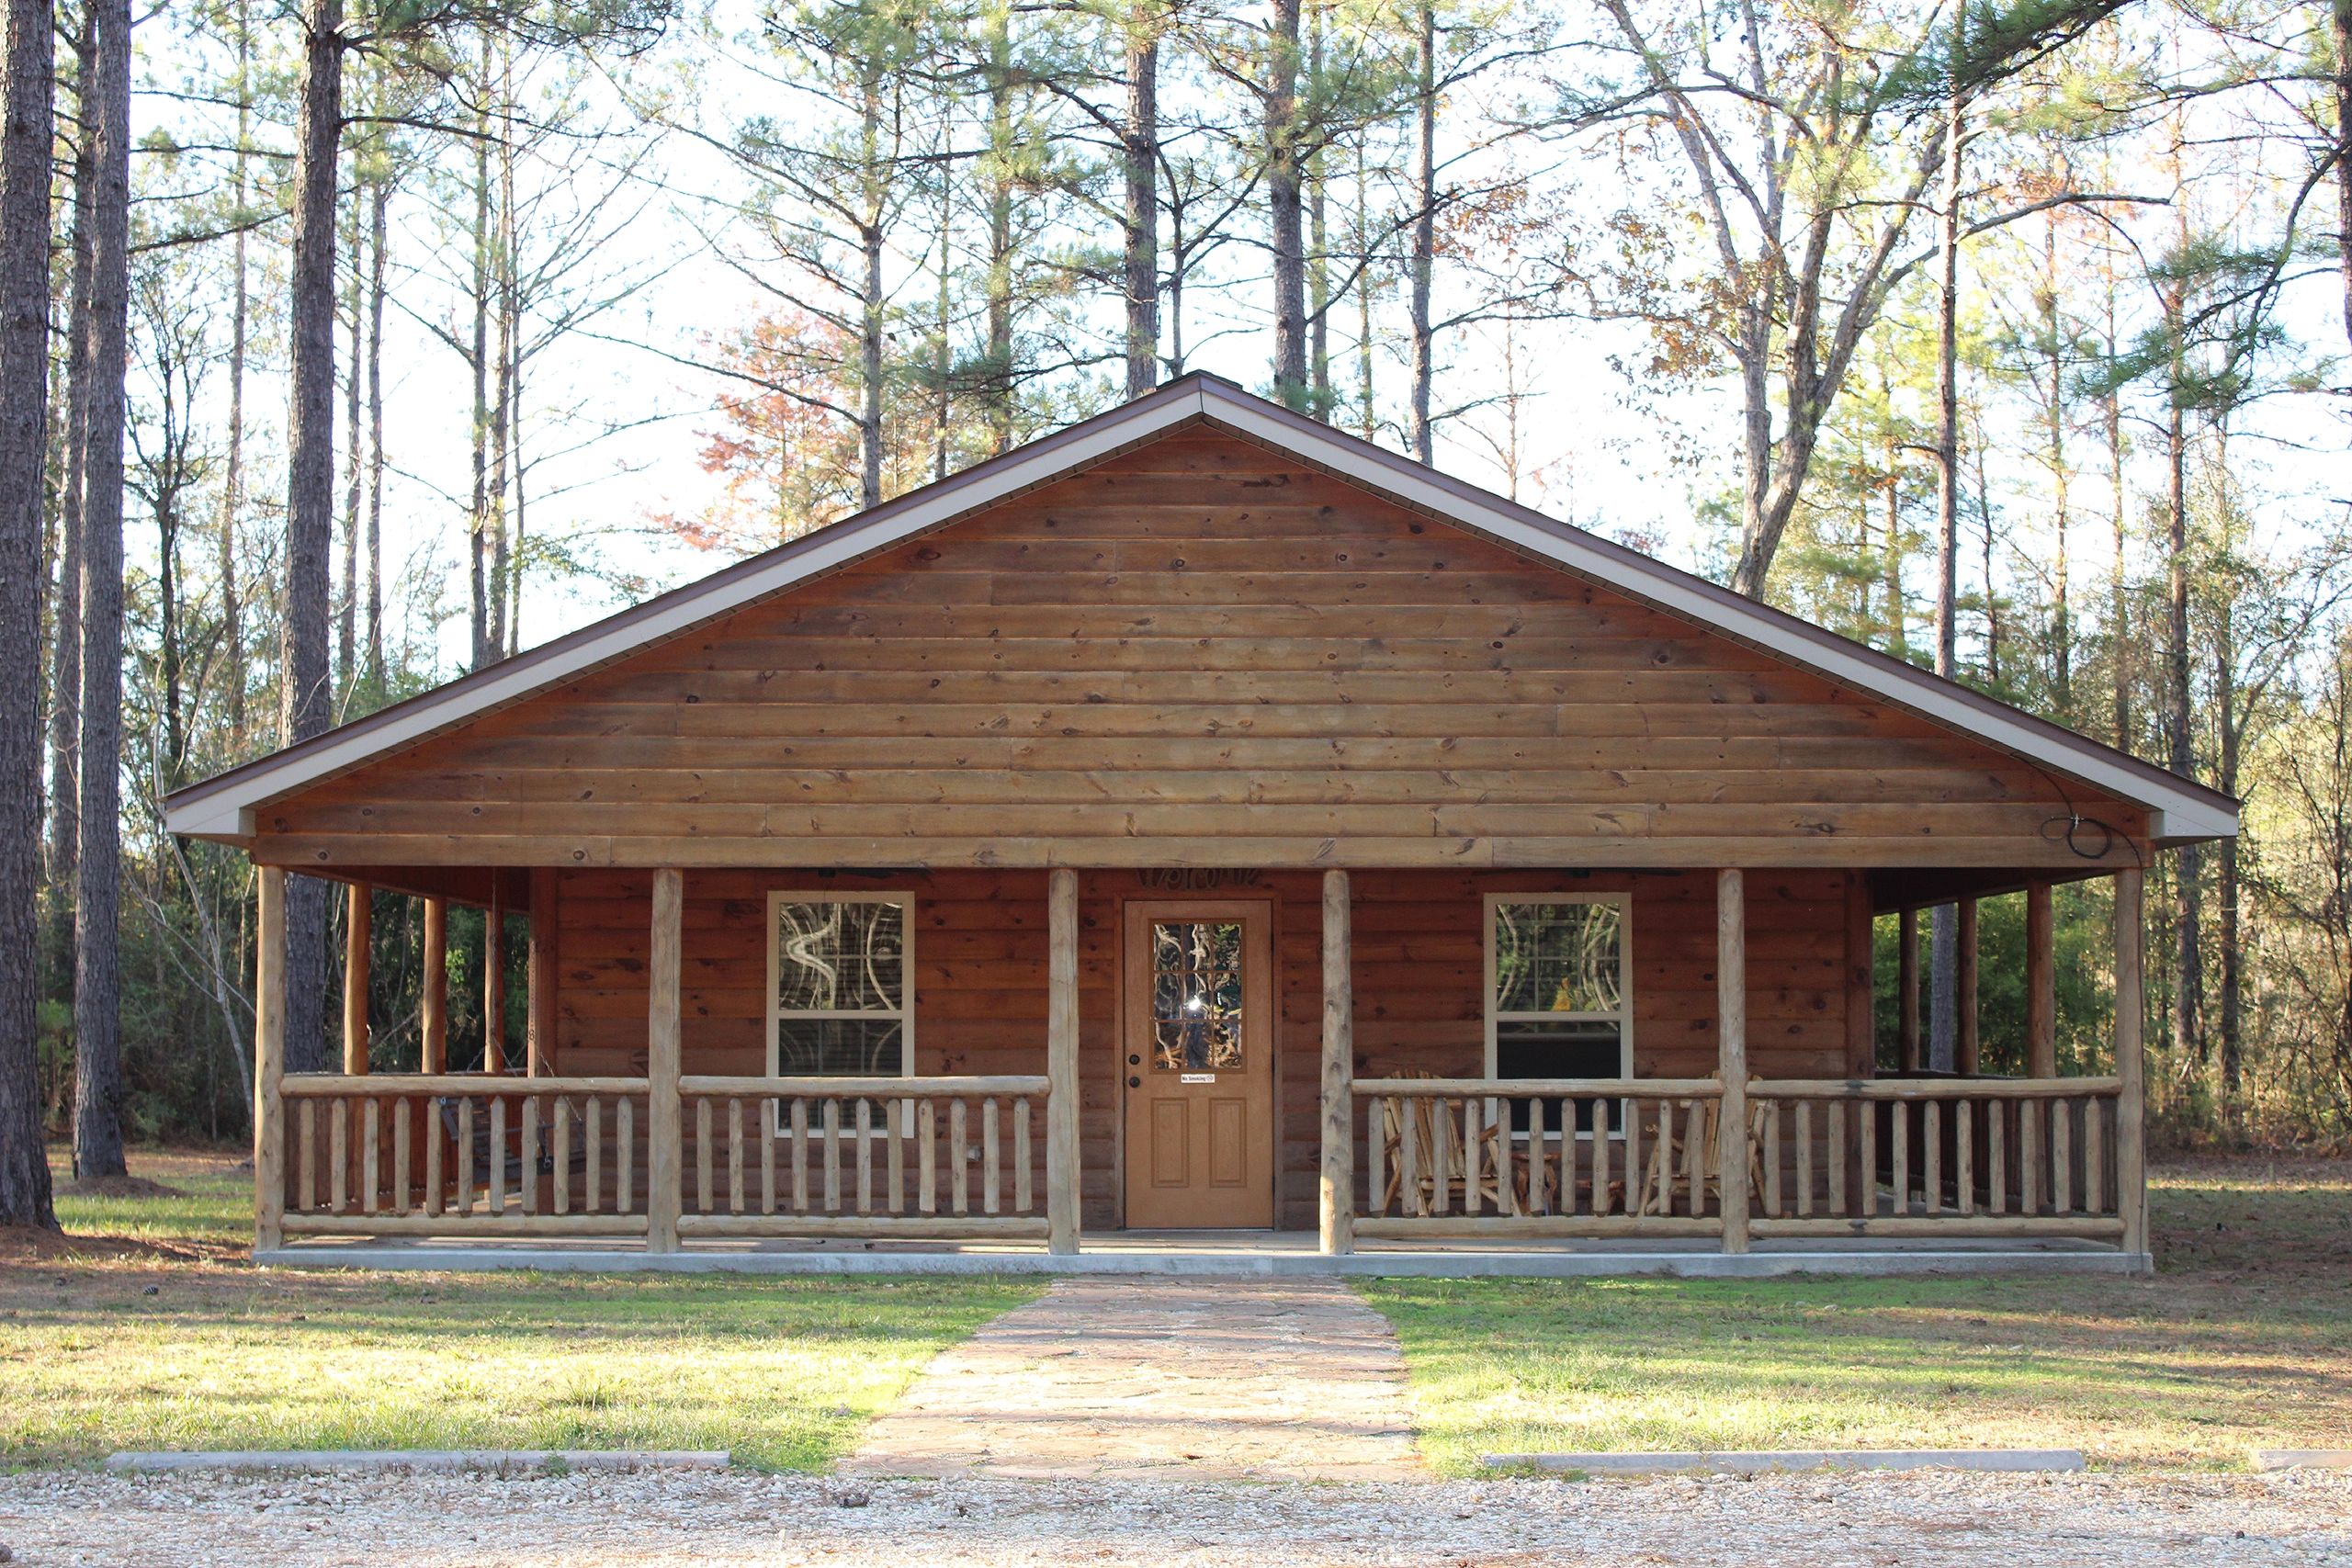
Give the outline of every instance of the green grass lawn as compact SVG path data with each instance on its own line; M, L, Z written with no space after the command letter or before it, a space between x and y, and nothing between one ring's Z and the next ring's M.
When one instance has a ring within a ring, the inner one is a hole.
M1441 1469L1461 1473L1493 1451L1997 1445L2081 1447L2101 1461L2192 1466L2243 1465L2249 1447L2352 1447L2352 1167L2239 1163L2165 1169L2154 1188L2152 1217L2164 1269L2154 1279L2005 1277L1760 1280L1367 1281L1362 1293L1394 1323L1405 1346L1424 1451Z
M381 1275L252 1270L220 1250L249 1236L251 1178L228 1156L133 1155L132 1170L192 1194L186 1198L62 1198L61 1217L69 1229L150 1245L88 1247L85 1256L0 1262L0 1465L86 1463L118 1449L424 1447L732 1449L739 1463L775 1469L818 1470L837 1457L940 1348L1036 1292L1035 1284L1002 1279L794 1280L741 1276Z

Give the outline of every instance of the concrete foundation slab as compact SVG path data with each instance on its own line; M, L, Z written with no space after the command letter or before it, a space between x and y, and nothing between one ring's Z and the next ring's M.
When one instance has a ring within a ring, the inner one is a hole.
M1619 1452L1493 1454L1482 1457L1482 1463L1493 1468L1604 1475L1645 1475L1697 1472L1740 1474L1824 1470L1896 1470L1943 1469L1999 1472L2077 1472L2087 1467L2084 1453L2071 1450L1783 1450L1635 1453Z

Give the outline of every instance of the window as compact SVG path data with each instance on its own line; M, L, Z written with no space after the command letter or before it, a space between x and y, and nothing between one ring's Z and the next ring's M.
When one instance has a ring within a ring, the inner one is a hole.
M1186 921L1152 924L1152 1069L1157 1072L1239 1071L1243 1069L1243 926L1238 922Z
M772 893L769 899L769 1066L776 1076L896 1077L911 1072L911 897L903 894L826 895Z
M1492 1077L1630 1078L1632 1071L1629 930L1624 894L1582 896L1489 896L1487 901L1487 1071Z

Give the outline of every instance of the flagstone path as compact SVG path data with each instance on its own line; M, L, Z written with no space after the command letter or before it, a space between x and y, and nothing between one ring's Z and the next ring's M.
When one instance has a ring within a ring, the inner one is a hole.
M1403 1359L1387 1323L1334 1280L1194 1280L1081 1276L1063 1279L1039 1300L1011 1311L933 1362L897 1408L876 1422L842 1471L877 1475L1048 1479L1310 1480L1396 1481L1423 1476L1406 1410Z

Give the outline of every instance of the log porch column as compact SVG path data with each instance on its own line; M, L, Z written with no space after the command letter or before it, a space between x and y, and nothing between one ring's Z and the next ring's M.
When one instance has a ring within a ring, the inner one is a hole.
M1980 960L1979 904L1973 897L1960 899L1957 908L1956 933L1957 958L1955 978L1957 1022L1954 1065L1957 1072L1966 1077L1979 1074L1981 1066L1981 1031L1979 994Z
M1328 1256L1352 1252L1353 1165L1352 1155L1352 1032L1351 917L1350 875L1346 871L1334 869L1324 874L1322 903L1322 976L1323 982L1319 1221L1319 1250Z
M682 949L683 874L677 868L656 870L651 889L650 954L649 968L648 1073L648 1134L647 1248L654 1252L677 1252L682 1194L681 1006L680 985Z
M527 959L526 1075L533 1077L550 1076L554 1070L559 954L557 874L552 867L537 867L530 872L530 934Z
M1748 1251L1750 1202L1747 1117L1746 927L1743 873L1735 867L1718 873L1718 986L1720 1108L1717 1157L1723 1227L1721 1247L1725 1254Z
M343 1071L347 1075L365 1075L369 1071L370 1053L368 1002L371 986L372 886L365 883L353 883L347 888L346 948L343 1004Z
M1048 874L1048 1014L1046 1049L1047 1101L1046 1108L1046 1173L1049 1253L1076 1255L1080 1246L1080 1200L1078 925L1078 880L1075 871L1058 867Z
M1898 912L1898 1069L1905 1074L1917 1073L1920 1065L1920 1028L1917 909L1906 907Z
M2143 873L2135 867L2118 874L2115 891L2115 1055L2119 1087L2116 1156L2119 1211L2123 1222L2122 1247L2127 1253L2143 1254L2148 1250L2147 1200L2145 1178L2143 1026L2144 927Z
M282 1246L285 1201L285 1143L282 1091L286 1034L285 871L276 866L258 868L255 993L254 1088L255 1251L274 1250Z
M2054 926L2051 884L2032 881L2026 888L2027 1041L2026 1076L2034 1078L2056 1077L2055 1034Z
M436 896L424 898L421 1024L421 1070L427 1075L447 1073L447 900Z
M484 1044L482 1071L492 1074L503 1074L507 1067L504 1024L503 908L498 870L493 867L491 874L491 888L484 920L483 962Z

